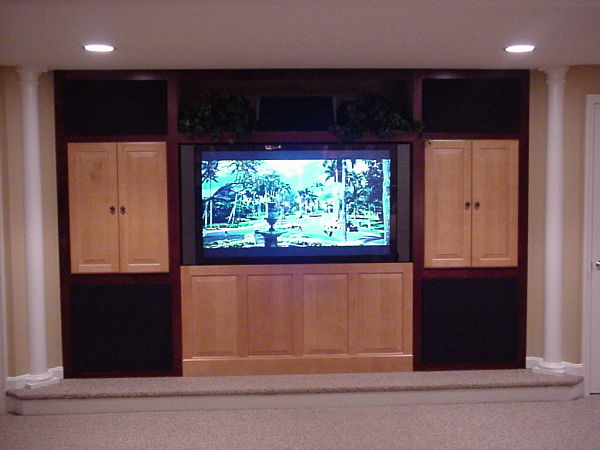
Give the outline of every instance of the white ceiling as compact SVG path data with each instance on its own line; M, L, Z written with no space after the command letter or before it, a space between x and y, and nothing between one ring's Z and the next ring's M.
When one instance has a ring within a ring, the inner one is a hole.
M244 68L533 68L562 65L600 64L600 0L223 0L0 0L0 66L32 65L47 69ZM118 48L113 54L95 55L85 53L80 46L92 42L109 42ZM502 48L513 43L533 43L538 47L533 54L507 54Z

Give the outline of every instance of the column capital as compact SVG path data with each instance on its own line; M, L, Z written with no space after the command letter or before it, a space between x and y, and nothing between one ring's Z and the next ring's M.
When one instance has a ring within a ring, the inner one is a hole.
M47 71L39 67L17 67L16 71L19 76L20 82L24 83L26 82L33 83L37 83L40 74Z
M551 67L539 68L546 74L548 82L555 81L565 81L567 73L569 69L569 66L554 66L556 67Z

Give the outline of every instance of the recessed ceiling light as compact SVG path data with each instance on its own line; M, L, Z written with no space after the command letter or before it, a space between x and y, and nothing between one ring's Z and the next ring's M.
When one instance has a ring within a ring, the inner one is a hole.
M113 46L105 44L87 44L83 47L86 51L93 52L98 52L102 53L111 52L115 50Z
M518 45L514 45L506 47L505 50L506 52L515 53L522 53L531 52L535 49L535 45L525 44L520 44Z

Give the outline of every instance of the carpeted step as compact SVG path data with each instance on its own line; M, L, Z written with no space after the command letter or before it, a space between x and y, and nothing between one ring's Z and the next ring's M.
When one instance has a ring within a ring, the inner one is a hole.
M37 389L16 389L8 392L9 404L12 412L23 414L58 414L63 413L207 409L287 408L302 407L386 405L395 404L491 402L508 401L548 401L570 400L581 396L583 391L582 377L568 375L560 376L539 374L523 369L514 370L419 372L353 374L240 376L218 377L79 379L64 379L58 384Z

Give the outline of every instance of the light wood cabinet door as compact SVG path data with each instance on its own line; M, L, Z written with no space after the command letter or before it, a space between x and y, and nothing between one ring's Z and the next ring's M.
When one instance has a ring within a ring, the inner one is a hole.
M166 164L166 145L162 143L153 143L136 142L117 144L118 162L120 267L120 272L168 272L168 228Z
M71 272L76 273L157 272L168 272L168 222L166 166L166 147L164 143L69 143L68 148L70 240L71 252Z
M400 273L359 273L357 277L357 290L359 301L357 305L357 328L358 352L364 354L399 353L405 351L405 348L412 348L412 337L403 326L407 300L404 296L411 296L404 287L406 274Z
M518 142L514 140L478 140L473 142L472 159L473 170L472 183L473 199L472 222L472 265L476 267L508 267L517 265L518 253Z
M446 141L428 141L425 150L425 267L463 267L471 265L471 142L462 140L450 140Z
M303 274L302 288L304 308L303 312L304 324L304 341L303 345L304 353L313 355L324 354L343 354L348 353L349 347L348 337L349 323L349 274L313 273L315 274Z
M273 355L293 355L293 274L276 275L268 274L247 275L247 302L248 338L248 354L252 356Z
M518 264L518 141L514 140L440 140L427 142L425 150L425 226L424 265L429 268L444 267L511 267Z
M70 227L71 269L73 273L117 272L119 268L119 245L117 208L118 204L116 143L70 143L68 147L69 214Z
M244 292L240 285L240 276L232 275L199 276L190 281L188 294L189 304L182 318L183 322L184 338L186 345L184 357L200 356L207 357L221 357L228 356L237 357L242 353L239 329L245 329L244 322L239 322L242 315L240 306L242 303L240 299Z

